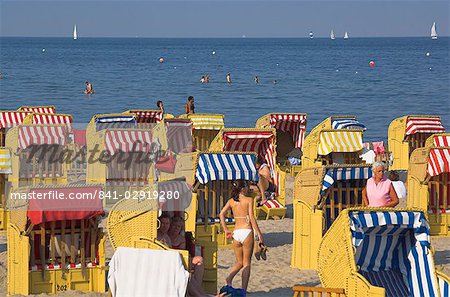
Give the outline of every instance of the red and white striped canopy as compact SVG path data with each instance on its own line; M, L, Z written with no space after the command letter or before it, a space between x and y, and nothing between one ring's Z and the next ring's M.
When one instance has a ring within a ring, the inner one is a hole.
M435 176L439 175L445 172L450 172L450 148L433 148L435 149L430 149L430 151L427 169L428 174L432 177Z
M409 117L407 120L406 126L405 135L411 135L417 133L434 133L445 132L445 128L443 126L439 117Z
M278 191L280 182L279 175L276 170L274 151L275 151L274 144L275 135L270 131L223 131L223 151L240 152L254 152L264 157L272 171L274 181Z
M186 150L192 149L192 143L193 135L192 137L193 125L190 120L171 120L166 122L166 129L168 146L171 151L177 154L183 151L188 152Z
M135 110L131 110L130 112L136 115L137 123L157 123L163 120L163 113L160 111L155 111Z
M303 144L304 139L306 130L306 118L307 118L305 114L271 114L270 121L271 126L276 129L285 132L289 132L293 139L294 145L297 148L301 149Z
M437 147L450 147L450 135L437 135L433 137L433 145Z
M26 116L30 114L30 112L14 111L1 111L0 114L0 129L3 128L10 128L23 123L23 119L24 120Z
M36 113L55 113L56 111L55 107L53 106L23 106L19 108L18 111L26 111Z
M144 152L148 153L152 142L151 131L117 130L108 130L105 135L105 147L109 154L114 155L119 151L127 153L128 152Z
M50 145L55 144L61 145L65 145L68 132L66 126L56 125L28 125L24 126L19 126L19 149L25 149L32 145L42 145L46 144Z
M38 113L33 113L33 117L32 122L34 124L62 124L67 125L68 128L70 132L71 130L72 117L69 115L58 114Z

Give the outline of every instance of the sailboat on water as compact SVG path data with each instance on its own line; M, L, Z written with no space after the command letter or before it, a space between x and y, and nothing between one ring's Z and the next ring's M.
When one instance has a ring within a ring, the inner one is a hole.
M348 39L349 38L347 30L344 35L344 39Z
M73 35L73 39L76 40L77 40L78 36L77 35L77 28L75 24L74 26Z
M330 37L331 40L335 40L335 34L333 30L331 30Z
M312 40L314 36L313 37L313 33L314 32L310 31L309 36Z
M433 24L431 28L431 38L434 40L436 40L438 36L437 37L436 24L434 21Z

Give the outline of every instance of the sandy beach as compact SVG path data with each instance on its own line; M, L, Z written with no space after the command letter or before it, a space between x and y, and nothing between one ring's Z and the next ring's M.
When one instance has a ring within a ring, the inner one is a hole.
M320 281L316 271L311 271L294 269L290 267L293 235L292 202L292 177L288 182L287 194L288 212L288 217L282 220L257 221L264 235L265 241L269 248L267 261L257 261L253 257L251 276L249 287L249 296L266 296L270 297L281 296L292 296L292 292L291 288L296 285L311 286L320 286ZM450 275L450 238L432 238L432 244L435 250L435 263L439 270L442 266L445 273ZM230 249L220 249L218 259L218 281L219 287L224 285L229 268L233 265L234 259L233 251ZM7 279L7 255L6 232L0 235L0 295L6 295ZM57 294L57 296L107 296L107 294L85 293L74 291ZM106 252L107 262L112 257L113 251L108 240ZM234 281L236 287L240 286L241 279L239 274ZM51 295L41 294L39 296L49 296ZM104 218L102 225L107 221Z

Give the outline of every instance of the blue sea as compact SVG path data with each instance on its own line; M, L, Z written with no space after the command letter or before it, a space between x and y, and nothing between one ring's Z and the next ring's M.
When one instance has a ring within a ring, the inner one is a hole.
M0 71L4 77L0 81L0 109L16 109L22 105L55 105L58 112L72 114L76 123L87 123L94 113L120 112L133 108L155 109L157 100L163 100L167 112L177 115L183 112L188 95L194 95L197 113L224 113L227 127L253 127L258 118L269 112L302 112L308 114L308 131L329 115L355 114L368 129L365 134L366 141L386 140L388 125L394 118L409 114L433 114L442 116L444 125L450 130L449 44L450 38L440 38L434 41L429 38L356 38L331 40L323 38L305 39L165 39L143 38L81 38L76 41L68 38L4 38L0 39ZM87 97L83 92L86 79L93 83L95 94ZM200 84L200 77L209 73L210 84ZM232 84L226 84L226 75L231 72ZM261 83L255 85L254 78L257 74ZM375 67L369 67L369 61L375 61ZM161 56L166 62L159 63Z

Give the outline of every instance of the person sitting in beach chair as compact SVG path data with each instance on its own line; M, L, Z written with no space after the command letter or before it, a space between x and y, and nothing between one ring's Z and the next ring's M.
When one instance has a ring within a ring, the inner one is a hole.
M257 156L255 164L256 168L258 171L259 179L257 185L257 187L253 187L253 189L257 194L256 201L260 201L260 205L263 205L267 200L275 198L276 188L273 181L271 170L269 166L262 156Z
M166 213L164 213L159 217L160 225L157 231L157 239L169 247L172 247L172 243L168 233L171 223L171 221L170 216Z
M362 191L363 202L364 206L375 207L395 207L399 202L399 200L391 181L384 176L385 168L384 163L380 162L374 162L372 168L373 176L368 179L366 187Z

